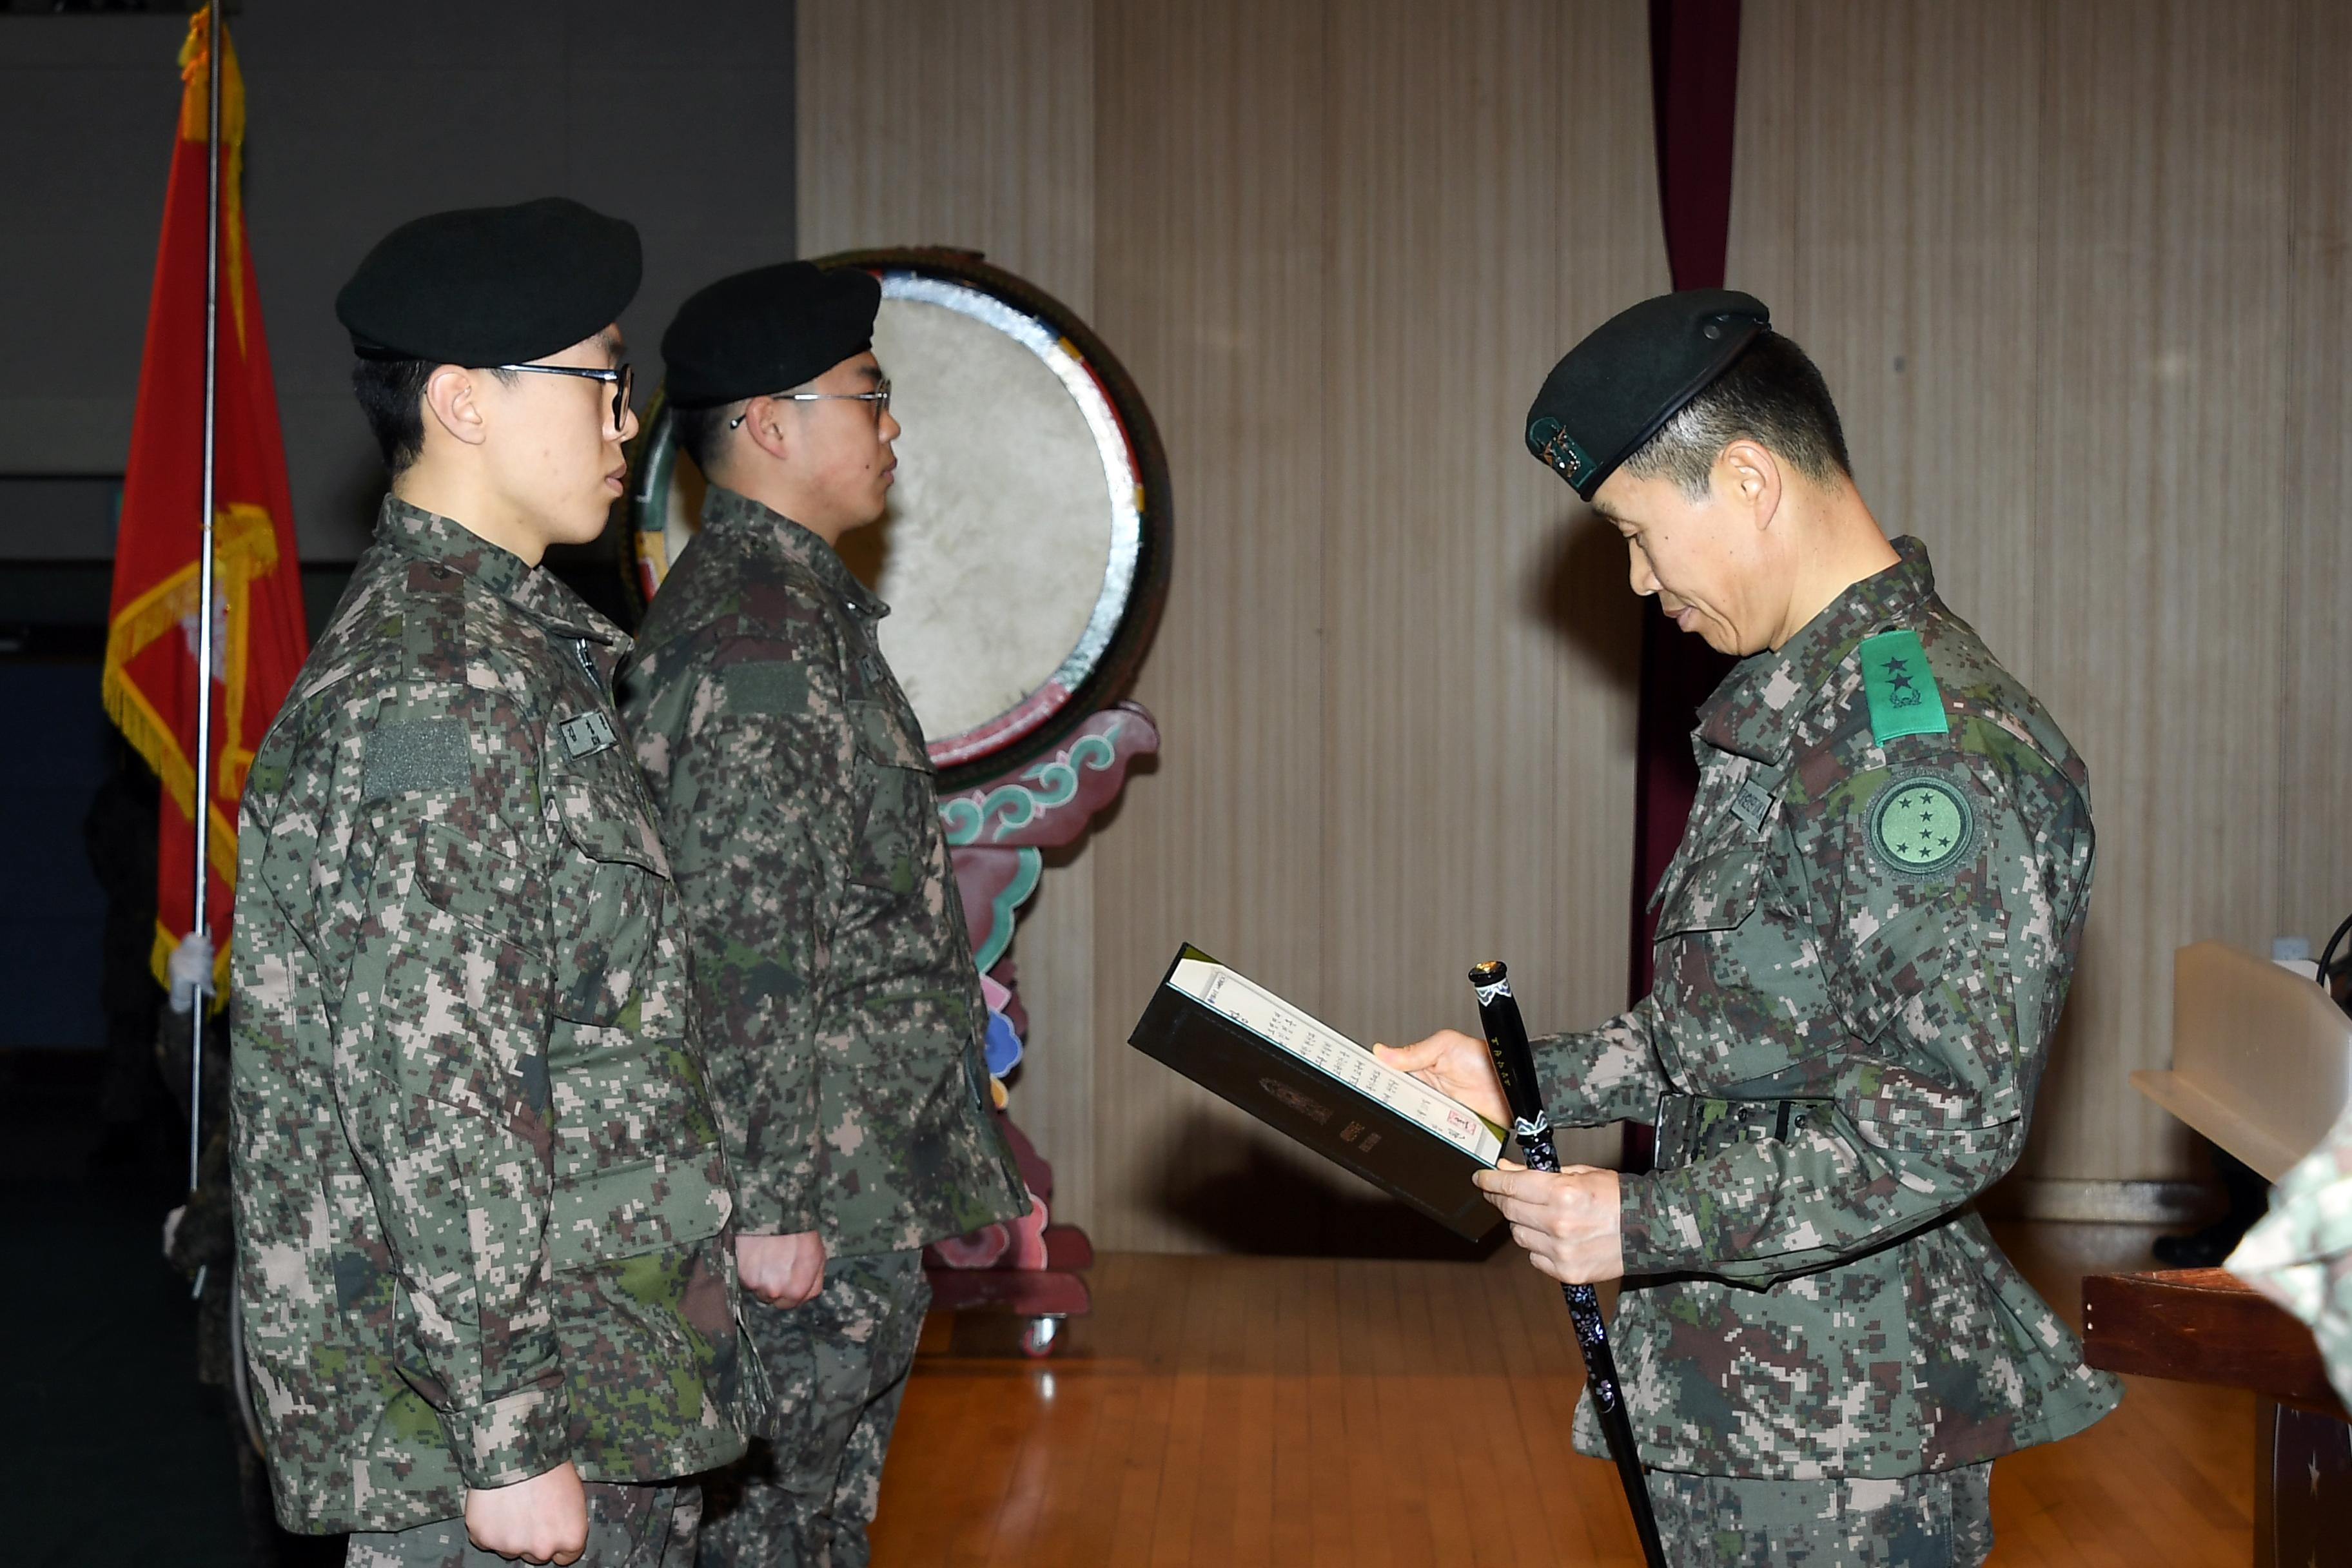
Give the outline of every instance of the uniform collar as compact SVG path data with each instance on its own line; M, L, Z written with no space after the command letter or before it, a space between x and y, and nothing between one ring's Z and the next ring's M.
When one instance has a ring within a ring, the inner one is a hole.
M852 612L871 622L888 615L890 607L851 573L835 548L805 527L758 501L715 483L707 489L702 516L703 529L751 542L771 544L788 560L807 568Z
M1795 721L1831 681L1862 640L1906 619L1934 595L1933 571L1926 548L1917 539L1906 536L1893 541L1898 562L1849 586L1778 649L1753 655L1735 668L1699 711L1699 737L1711 746L1769 763L1790 749Z
M400 554L451 570L555 632L626 648L629 639L548 571L525 564L518 556L474 533L454 521L387 495L381 508L376 532L377 542Z

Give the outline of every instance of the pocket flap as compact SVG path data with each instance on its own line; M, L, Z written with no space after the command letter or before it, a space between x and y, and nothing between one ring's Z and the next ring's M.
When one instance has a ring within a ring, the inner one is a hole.
M1745 846L1704 857L1689 864L1660 901L1656 929L1658 939L1683 933L1732 930L1743 923L1760 901L1764 872L1761 854L1755 847Z
M903 722L886 703L855 699L845 703L854 721L860 751L870 760L881 765L918 770L926 773L935 772L918 729L910 722Z
M671 874L666 852L639 792L612 780L562 774L557 783L557 806L567 837L584 857L601 862L632 864L668 879Z
M710 1155L679 1159L663 1156L580 1175L556 1184L551 1205L549 1240L551 1266L558 1270L572 1269L703 1240L720 1233L733 1212L731 1194L712 1175Z

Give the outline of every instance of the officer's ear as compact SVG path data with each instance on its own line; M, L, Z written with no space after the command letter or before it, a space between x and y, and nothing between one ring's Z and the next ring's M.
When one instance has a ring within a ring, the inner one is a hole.
M1729 443L1718 458L1713 479L1715 490L1748 514L1759 531L1769 527L1777 515L1783 492L1783 476L1779 459L1768 449L1752 439L1742 437Z
M433 371L426 383L421 402L428 423L437 424L444 432L464 444L478 446L485 440L488 424L481 404L478 378L486 373L453 364L441 364Z
M742 434L752 445L777 460L789 460L794 454L798 429L787 414L795 405L773 397L762 396L749 400L744 408Z

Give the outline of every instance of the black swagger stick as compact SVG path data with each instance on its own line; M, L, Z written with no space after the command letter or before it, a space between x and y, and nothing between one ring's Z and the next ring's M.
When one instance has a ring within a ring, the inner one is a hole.
M1511 1117L1524 1163L1532 1171L1556 1173L1560 1167L1535 1072L1528 1035L1502 961L1487 961L1470 970L1485 1037ZM1620 1475L1648 1568L1665 1568L1665 1560L1596 1292L1591 1285L1563 1284L1562 1288L1587 1371L1595 1413Z

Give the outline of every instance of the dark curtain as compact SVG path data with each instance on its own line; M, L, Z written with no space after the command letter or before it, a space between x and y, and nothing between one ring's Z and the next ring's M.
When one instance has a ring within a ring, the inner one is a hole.
M1661 209L1673 287L1678 290L1724 285L1730 206L1740 0L1650 0L1654 140ZM1653 613L1643 615L1638 727L1630 999L1644 996L1653 982L1651 895L1680 840L1696 792L1697 775L1688 740L1698 707L1735 662ZM1628 1168L1645 1168L1651 1151L1647 1128L1628 1133Z

